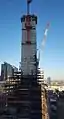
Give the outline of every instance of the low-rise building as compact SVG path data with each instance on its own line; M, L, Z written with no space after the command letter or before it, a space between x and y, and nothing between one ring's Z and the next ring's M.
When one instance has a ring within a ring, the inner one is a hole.
M4 81L8 79L8 77L13 77L15 71L16 73L18 71L18 67L17 69L15 66L13 66L6 62L3 63L5 64L1 64L1 81Z

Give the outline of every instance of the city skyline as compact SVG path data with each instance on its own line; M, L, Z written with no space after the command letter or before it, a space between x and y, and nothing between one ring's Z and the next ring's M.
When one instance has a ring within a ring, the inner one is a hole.
M37 2L37 0L33 0L33 1L30 8L31 13L33 14L33 13L37 15L38 19L37 30L37 48L39 48L41 47L41 43L43 39L44 35L44 30L46 26L47 23L50 22L50 26L46 41L44 49L41 50L40 67L43 68L45 76L46 77L50 76L53 79L64 79L64 44L64 40L63 42L64 36L64 16L63 12L64 8L64 1L62 0L57 1L59 0L54 1L48 0L50 1L45 0L41 0ZM21 24L20 19L24 13L25 15L26 13L26 0L6 0L1 0L0 3L0 65L5 61L16 66L18 66L20 61L21 55L21 34L22 36L21 29Z

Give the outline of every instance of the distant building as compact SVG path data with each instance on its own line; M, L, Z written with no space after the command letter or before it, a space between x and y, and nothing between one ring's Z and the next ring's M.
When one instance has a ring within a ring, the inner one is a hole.
M8 77L12 77L14 73L15 72L19 71L17 70L19 69L11 65L6 62L3 63L5 64L1 64L1 81L4 81L8 79Z
M48 85L51 86L51 77L48 77L47 80Z

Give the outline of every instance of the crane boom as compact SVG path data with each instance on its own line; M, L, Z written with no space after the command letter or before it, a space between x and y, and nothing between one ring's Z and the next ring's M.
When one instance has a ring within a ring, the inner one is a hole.
M42 46L44 49L45 44L48 31L49 27L50 24L48 23L45 29L44 33L44 37L42 42Z
M47 23L46 27L44 31L44 37L42 41L41 46L39 50L38 60L40 61L40 50L44 51L42 50L44 49L47 36L49 27L50 25L50 23Z

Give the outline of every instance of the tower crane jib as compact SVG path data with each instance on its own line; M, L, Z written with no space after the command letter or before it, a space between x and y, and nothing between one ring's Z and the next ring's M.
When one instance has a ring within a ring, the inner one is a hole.
M48 23L44 32L44 37L42 43L42 47L46 46L45 45L47 35L49 27L50 24Z

